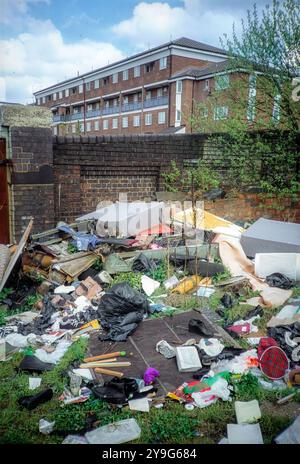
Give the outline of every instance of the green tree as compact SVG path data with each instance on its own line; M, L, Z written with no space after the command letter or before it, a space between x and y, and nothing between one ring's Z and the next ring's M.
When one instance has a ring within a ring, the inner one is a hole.
M299 125L300 119L299 102L293 97L293 78L300 73L300 0L287 0L283 2L273 0L272 5L265 7L260 16L255 4L252 10L248 10L246 19L242 21L242 32L238 35L234 25L231 37L224 36L221 42L228 55L228 59L225 70L215 77L214 88L204 103L195 103L196 110L191 121L194 130L205 133L218 132L210 141L219 155L212 163L216 169L224 170L229 184L239 189L253 185L259 186L271 194L284 195L296 195L299 191Z

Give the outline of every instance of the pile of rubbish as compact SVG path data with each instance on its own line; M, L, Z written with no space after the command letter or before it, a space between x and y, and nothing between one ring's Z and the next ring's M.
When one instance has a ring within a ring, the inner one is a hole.
M74 224L59 223L55 229L31 235L32 219L18 245L0 245L0 306L6 315L0 329L1 362L19 350L25 353L18 369L31 374L29 385L32 390L40 387L41 379L33 375L52 370L75 341L82 337L97 337L99 354L89 356L68 369L69 387L62 392L59 399L65 404L82 403L93 397L120 407L127 405L131 411L149 412L150 407L163 408L166 401L180 402L187 410L207 407L218 401L233 401L240 380L250 372L264 390L289 390L288 399L280 398L281 405L293 398L300 390L300 224L260 219L246 229L209 213L191 208L180 212L171 206L168 211L170 220L166 220L166 204L158 202L146 203L115 204L78 218ZM173 303L181 298L193 302L189 306L199 317L190 316L186 329L195 337L174 346L174 340L161 340L152 347L170 367L185 375L186 380L171 391L158 395L163 385L163 373L153 366L146 366L139 378L130 375L131 359L125 343L145 321L157 317L166 317L186 309L183 305ZM255 398L248 402L234 401L237 424L227 424L227 437L219 443L263 443L259 422L261 415L259 402ZM141 431L134 418L111 425L93 429L80 436L68 435L63 443L121 443L139 438ZM19 399L20 406L31 410L53 398L52 388ZM299 434L285 431L278 438L277 443L299 442ZM103 347L107 341L124 343L124 350L106 352ZM39 295L25 312L20 311L20 303L31 294ZM41 418L40 433L51 433L56 425ZM292 427L299 427L299 415Z

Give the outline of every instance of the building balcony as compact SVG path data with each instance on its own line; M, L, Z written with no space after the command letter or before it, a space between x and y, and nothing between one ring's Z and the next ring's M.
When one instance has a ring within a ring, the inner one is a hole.
M142 102L132 102L134 103L130 103L122 105L122 112L134 111L139 110L142 108Z
M119 104L118 106L108 107L102 109L101 112L102 115L115 114L120 112L120 109Z
M144 101L144 108L148 108L158 106L168 105L168 96L164 96L162 97L152 98Z
M94 117L101 116L101 110L99 109L95 109L97 110L91 110L86 112L86 118L90 118Z
M53 122L57 122L64 121L65 119L65 115L62 115L57 114L53 115Z

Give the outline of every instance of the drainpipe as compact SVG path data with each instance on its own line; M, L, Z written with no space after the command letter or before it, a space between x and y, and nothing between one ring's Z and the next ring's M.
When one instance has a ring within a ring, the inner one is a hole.
M191 113L191 117L193 116L194 112L194 96L195 84L195 80L193 80L192 93L192 98ZM193 133L193 126L191 121L191 133Z
M170 127L171 113L171 85L169 82L168 93L168 127ZM170 47L169 45L168 47L170 51L170 55L169 53L170 59L170 63L169 80L171 79L172 73L172 57Z
M86 135L86 97L85 82L83 77L83 92L84 108L84 135Z

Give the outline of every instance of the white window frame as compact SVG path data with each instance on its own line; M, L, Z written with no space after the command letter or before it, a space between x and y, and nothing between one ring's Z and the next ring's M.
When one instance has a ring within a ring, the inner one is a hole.
M135 78L140 77L140 65L136 66L134 68L134 76Z
M100 86L100 79L96 79L94 82L94 89L98 89Z
M123 104L126 105L127 105L129 101L129 97L127 96L123 96Z
M53 93L53 101L56 101L57 99L57 93L55 93L57 92Z
M78 88L78 92L79 94L83 93L83 84L79 84Z
M181 94L182 92L182 80L177 80L176 83L176 92L177 94Z
M42 103L45 104L46 100L46 99L45 95L43 98L42 96Z
M204 90L210 90L210 80L208 79L205 80Z
M165 124L166 122L166 112L164 111L160 112L158 112L158 124Z
M76 124L72 124L72 133L76 133Z
M112 129L118 129L118 118L113 118L112 121Z
M152 113L146 113L145 116L145 126L151 126L152 124Z
M112 76L112 83L114 84L118 83L118 73L114 73Z
M230 78L229 74L224 74L215 77L215 90L218 91L224 90L228 88L229 88L230 82Z
M86 85L86 91L90 91L91 87L91 83L89 82L87 82Z
M152 96L152 94L151 90L147 90L149 91L146 91L146 100L150 100Z
M177 123L181 123L181 111L177 109L176 112L176 121Z
M61 91L59 91L59 99L62 99L63 97L63 92Z
M135 127L139 127L140 125L140 115L135 115L133 118L133 126Z
M91 123L89 120L86 124L86 131L89 132L91 131Z
M163 96L163 89L162 88L158 88L157 91L157 96L158 98Z
M129 72L128 72L129 70L127 69L123 71L122 76L123 81L124 81L128 80L129 76Z
M58 130L57 126L54 126L53 129L53 135L57 136L56 135L58 134L58 132L57 128Z
M159 64L159 69L162 70L167 68L167 57L162 57L161 59L160 57Z
M128 128L129 124L128 118L129 117L125 116L123 117L122 118L122 128Z
M247 117L248 121L254 122L255 118L255 111L256 91L256 76L255 74L251 74L250 76L249 74L249 91L248 98Z
M82 122L79 123L79 128L80 132L84 132L84 123Z
M133 95L133 100L134 102L138 102L138 94L137 93Z
M216 121L223 120L228 118L228 110L229 112L228 106L218 106L214 108L213 119Z
M69 97L69 89L65 89L65 97Z
M100 120L95 120L94 123L94 129L95 131L99 131L100 129Z
M104 119L103 122L103 130L108 130L109 126L109 121L108 119Z
M92 111L93 109L93 105L92 104L88 104L87 107L87 111Z

